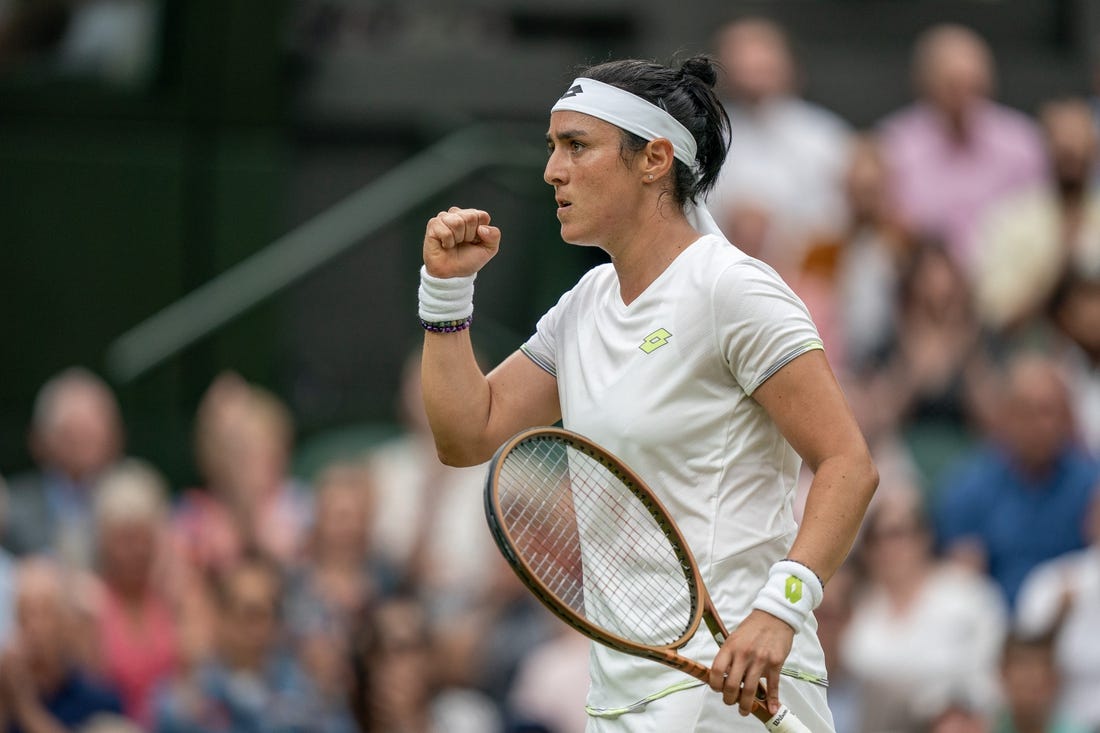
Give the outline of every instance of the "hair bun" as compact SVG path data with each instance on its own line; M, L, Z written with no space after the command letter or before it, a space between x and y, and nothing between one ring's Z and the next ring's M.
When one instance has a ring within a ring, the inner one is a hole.
M686 77L693 77L701 81L708 87L714 87L717 80L717 70L713 60L709 57L705 55L699 55L688 58L682 63L680 71Z

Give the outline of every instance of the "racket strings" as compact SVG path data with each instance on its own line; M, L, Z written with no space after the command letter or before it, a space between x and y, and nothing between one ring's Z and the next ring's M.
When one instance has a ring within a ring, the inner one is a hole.
M683 639L694 617L696 599L682 561L658 521L619 475L590 455L560 441L546 438L519 444L504 460L496 486L504 520L517 551L539 582L574 613L608 632L648 645L671 645Z

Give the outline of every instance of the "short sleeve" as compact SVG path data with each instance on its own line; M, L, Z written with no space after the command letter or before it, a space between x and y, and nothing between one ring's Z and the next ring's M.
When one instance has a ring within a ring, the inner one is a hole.
M572 290L562 295L558 302L538 320L534 333L519 349L538 366L554 377L557 378L557 358L558 330L564 313L568 308L573 295Z
M749 396L773 374L799 355L823 347L822 341L805 305L772 268L758 260L744 259L728 267L716 280L713 296L716 334L720 353L724 356L735 379Z

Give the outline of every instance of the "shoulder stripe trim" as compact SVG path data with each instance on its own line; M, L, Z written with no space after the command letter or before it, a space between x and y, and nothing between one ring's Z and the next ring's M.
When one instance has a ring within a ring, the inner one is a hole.
M764 373L754 386L753 391L762 384L784 366L798 356L813 350L824 350L824 346L822 341L818 339L813 339L793 349L778 360Z
M536 355L525 345L521 345L519 350L523 353L536 365L548 373L556 379L556 371L553 365L546 360Z

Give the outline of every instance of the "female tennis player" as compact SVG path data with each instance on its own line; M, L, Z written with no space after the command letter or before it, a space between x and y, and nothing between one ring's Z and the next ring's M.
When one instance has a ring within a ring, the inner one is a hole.
M589 732L760 731L760 722L730 713L734 704L747 717L759 679L765 680L772 713L782 700L814 733L834 731L824 692L825 668L812 611L821 600L824 583L845 559L878 479L869 452L822 351L822 343L805 307L770 267L744 254L724 238L701 202L717 176L728 148L728 121L713 90L717 72L709 59L700 55L675 68L633 59L592 66L570 85L551 109L544 180L553 187L564 242L604 248L612 262L593 268L542 317L530 339L486 376L477 365L469 336L475 275L497 252L502 236L485 211L454 207L427 222L420 290L420 319L425 331L422 367L424 400L440 456L447 464L468 465L486 461L505 440L522 428L558 422L614 452L658 492L692 547L718 611L734 630L719 649L701 632L682 652L712 666L710 685L684 689L685 675L667 667L592 645ZM792 507L801 458L815 473L799 527Z

